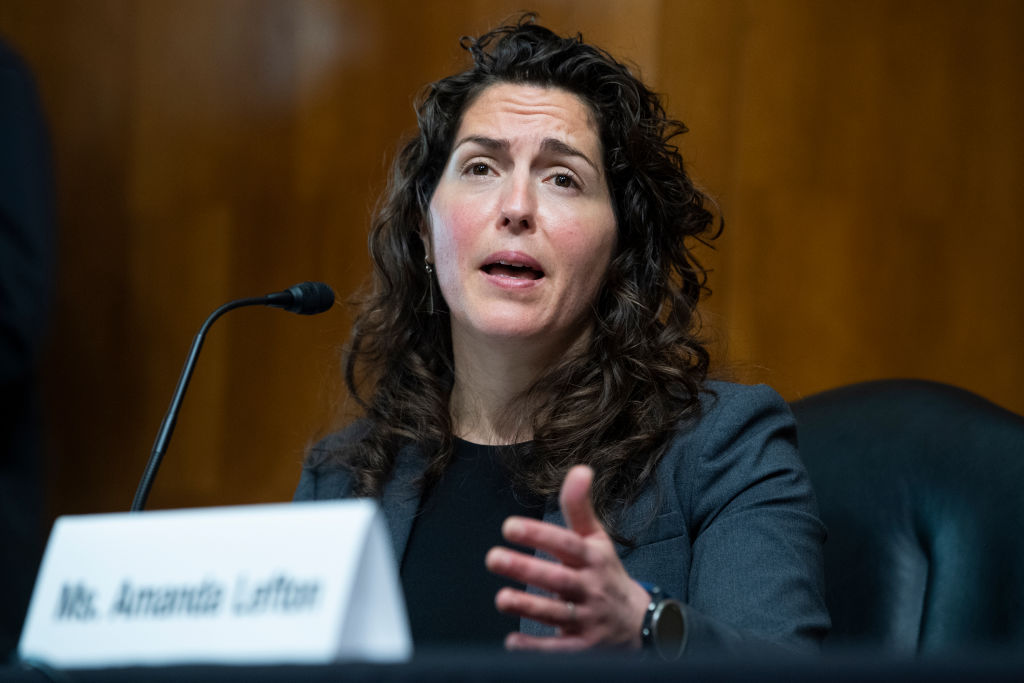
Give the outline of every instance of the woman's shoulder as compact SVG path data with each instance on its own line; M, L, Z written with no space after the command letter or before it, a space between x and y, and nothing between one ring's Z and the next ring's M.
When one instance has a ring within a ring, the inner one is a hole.
M308 449L299 483L296 489L293 499L297 501L344 498L351 494L352 486L351 472L345 465L347 453L359 443L368 431L370 425L364 420L357 420L344 428L332 433L318 441Z
M714 462L723 467L732 459L763 453L765 449L795 452L796 440L795 421L787 403L775 390L766 385L747 385L723 381L707 381L701 391L698 411L680 422L669 449L670 458L682 458L693 468Z
M305 466L307 468L320 468L340 465L343 461L345 453L360 443L370 430L369 420L359 419L344 427L325 436L312 445L308 450Z
M793 421L792 414L787 403L773 388L764 384L748 385L718 380L713 380L705 383L700 395L700 413L696 428L706 431L732 431L738 426L760 418L775 415L784 420Z
M700 416L681 425L667 452L664 472L684 494L681 502L695 519L710 519L742 496L744 500L788 500L791 507L814 513L816 508L808 479L797 450L796 422L785 400L773 389L765 385L752 386L717 381L708 383L702 395Z

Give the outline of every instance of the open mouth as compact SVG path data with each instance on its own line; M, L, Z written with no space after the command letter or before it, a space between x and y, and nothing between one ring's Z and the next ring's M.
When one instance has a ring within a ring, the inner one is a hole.
M482 267L483 271L490 275L518 279L536 280L544 277L544 271L517 262L500 260L495 262L486 264Z

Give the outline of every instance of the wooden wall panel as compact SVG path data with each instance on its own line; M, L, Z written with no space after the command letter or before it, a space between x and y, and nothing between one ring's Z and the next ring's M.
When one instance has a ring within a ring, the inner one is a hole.
M610 0L547 0L534 4L544 22L563 32L578 32L634 64L693 130L680 141L691 171L720 201L727 225L717 251L703 254L714 271L706 317L719 364L743 380L772 382L790 399L843 383L884 376L916 376L950 381L1024 413L1024 304L1019 292L1024 246L1020 224L1024 175L1023 5L1010 1L645 0L624 5ZM517 13L519 1L443 0L434 3L345 0L182 0L168 4L127 0L8 0L0 5L0 33L23 54L36 73L53 132L59 186L61 229L59 292L47 373L52 513L126 509L193 334L209 311L228 299L271 291L304 279L326 279L344 299L356 292L368 269L365 248L368 215L398 141L413 128L412 96L421 86L465 64L457 36L478 33ZM209 337L152 500L155 507L286 500L295 484L303 448L344 406L337 357L351 319L341 305L328 315L302 319L279 311L241 310L220 321Z
M1019 270L1024 253L1019 186L1023 177L1021 83L1024 49L1015 37L1024 25L1021 6L1004 3L821 3L801 1L739 4L743 37L732 44L738 66L730 109L732 141L725 208L730 224L722 248L728 269L718 274L732 359L764 368L740 370L748 376L768 379L790 398L851 381L890 376L927 377L967 387L1020 411L1024 333Z

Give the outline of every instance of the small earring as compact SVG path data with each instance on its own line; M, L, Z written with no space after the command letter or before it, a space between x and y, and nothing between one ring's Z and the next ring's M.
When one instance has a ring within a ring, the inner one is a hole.
M434 315L433 286L433 274L434 270L432 265L429 261L427 256L425 254L424 261L425 267L428 277L428 315Z

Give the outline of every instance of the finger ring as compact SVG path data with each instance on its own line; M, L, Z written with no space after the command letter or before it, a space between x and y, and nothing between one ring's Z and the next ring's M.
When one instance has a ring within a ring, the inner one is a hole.
M566 601L566 606L568 610L568 621L572 622L576 622L576 605L571 601Z

